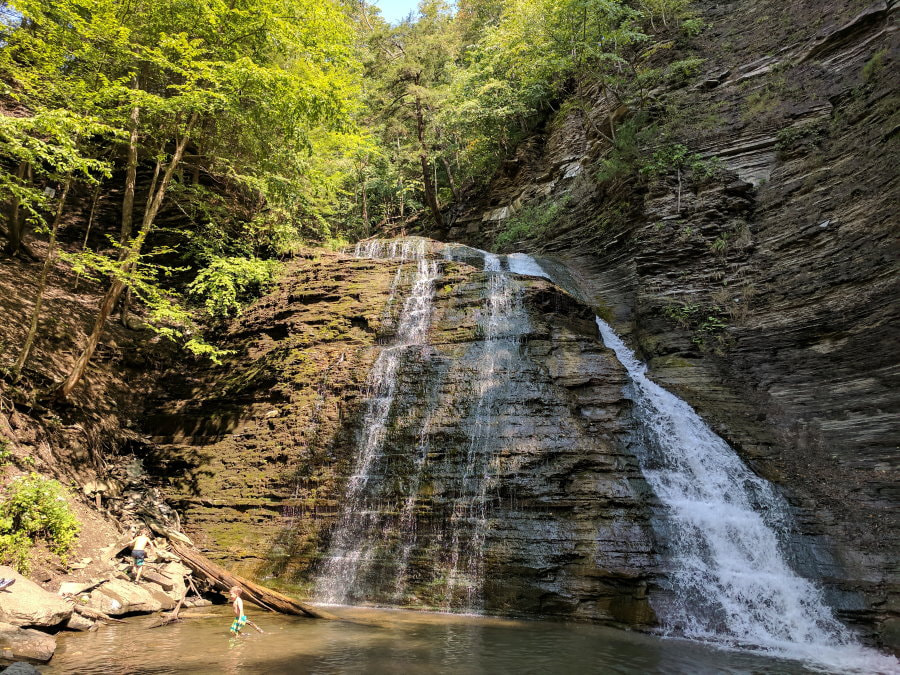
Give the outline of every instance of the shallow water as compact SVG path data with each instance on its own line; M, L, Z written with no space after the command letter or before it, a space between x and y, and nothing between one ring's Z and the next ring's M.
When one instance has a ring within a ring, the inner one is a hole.
M797 663L751 654L717 650L698 643L666 639L587 624L540 622L398 610L341 607L332 609L345 621L324 621L296 618L251 611L250 617L267 632L260 634L248 627L245 635L237 639L229 637L229 607L188 610L184 622L155 629L146 629L156 618L140 617L123 624L106 626L93 633L62 634L56 656L43 673L121 674L180 673L307 673L324 674L351 673L381 674L506 673L623 674L801 673L812 672Z

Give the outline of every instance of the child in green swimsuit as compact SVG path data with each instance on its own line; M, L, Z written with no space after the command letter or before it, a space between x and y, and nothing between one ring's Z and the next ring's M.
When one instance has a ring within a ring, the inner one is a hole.
M233 586L229 592L229 599L231 600L235 617L231 625L230 630L233 635L238 635L247 622L247 618L243 610L243 602L241 598L242 588L238 586Z

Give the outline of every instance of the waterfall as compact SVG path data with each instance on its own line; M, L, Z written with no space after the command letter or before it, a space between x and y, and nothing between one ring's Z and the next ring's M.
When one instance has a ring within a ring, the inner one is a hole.
M427 257L425 240L404 239L385 242L378 240L357 244L355 251L356 257L398 259L402 263L411 259L416 262L416 269L410 292L401 310L396 331L391 343L382 349L368 375L365 387L365 405L362 424L356 443L354 464L343 499L343 504L321 572L316 581L316 598L324 602L341 603L365 594L362 581L374 563L382 542L380 536L385 526L383 509L380 503L382 480L372 480L375 468L382 460L388 421L397 389L397 375L406 353L425 344L433 308L435 282L439 275L438 262ZM391 289L390 305L399 285L399 276L395 276Z
M499 257L482 251L484 258L484 270L487 275L485 305L479 324L483 333L480 356L476 362L474 386L474 407L470 417L468 447L459 495L455 501L450 519L451 531L450 558L445 609L455 608L470 611L481 609L483 598L485 538L489 528L490 503L497 484L496 430L494 420L503 402L511 373L522 365L521 337L529 331L529 319L522 302L522 289L502 267Z
M664 630L670 634L732 647L761 649L779 655L860 672L897 672L897 660L861 646L824 603L820 589L791 570L782 551L782 540L790 521L787 505L771 484L753 473L723 439L714 433L692 407L648 378L645 367L604 320L595 318L604 344L615 353L630 376L627 394L632 400L640 438L638 458L644 477L664 507L663 532L671 560L667 578L672 597L659 612ZM516 254L508 259L513 272L552 279L531 256Z

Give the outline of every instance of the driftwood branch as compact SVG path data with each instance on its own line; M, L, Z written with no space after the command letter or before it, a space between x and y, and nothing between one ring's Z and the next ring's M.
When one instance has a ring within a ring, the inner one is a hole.
M197 552L172 541L172 549L196 575L208 581L214 587L224 591L236 586L243 588L243 598L266 610L292 615L305 616L324 619L335 619L335 616L255 583L237 575L231 573Z
M148 628L158 628L175 622L180 621L179 614L180 610L187 595L187 586L184 592L172 612L166 617L153 624Z

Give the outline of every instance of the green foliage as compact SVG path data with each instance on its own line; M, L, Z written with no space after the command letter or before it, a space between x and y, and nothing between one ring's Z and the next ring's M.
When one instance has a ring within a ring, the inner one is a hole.
M667 66L665 73L669 82L674 85L682 85L700 73L706 60L702 58L690 57L673 62Z
M706 159L698 153L692 153L685 145L676 143L667 145L657 150L653 154L640 170L642 174L650 176L659 176L671 174L678 172L690 171L696 179L707 179L715 175L720 169L718 158Z
M60 259L68 263L79 276L99 281L103 277L117 278L124 281L146 308L146 327L168 339L181 345L188 351L198 356L206 357L218 364L221 358L231 352L219 349L206 342L202 336L191 311L187 309L178 293L163 286L163 279L183 270L153 263L153 258L172 253L168 248L157 248L136 258L130 267L123 269L118 258L87 250L77 253L60 252ZM111 244L114 250L120 250L122 246L113 240Z
M688 37L696 37L707 28L706 22L700 18L687 18L681 22L681 32Z
M723 233L716 238L709 246L710 250L715 253L724 254L728 248L729 233Z
M398 220L425 203L426 177L430 175L444 204L461 191L483 183L562 98L571 109L579 99L593 108L598 100L629 109L634 115L649 108L659 84L684 82L698 73L703 62L693 58L674 59L666 54L677 40L659 38L656 34L696 34L703 26L690 12L687 0L465 0L454 8L439 0L427 0L421 4L419 20L389 27L363 7L357 21L364 39L361 50L368 85L365 95L374 144L360 155L346 191L353 196L347 230L370 234L370 223ZM530 224L517 221L510 226L525 232ZM422 119L417 121L414 108L421 102Z
M864 82L869 82L883 67L888 55L888 48L884 48L877 51L867 60L862 69L862 78Z
M302 239L332 236L329 219L336 210L344 180L343 167L366 143L357 129L359 73L353 50L354 34L347 8L338 0L237 0L233 2L165 0L13 0L0 30L0 88L5 114L0 116L0 201L13 227L6 228L13 251L28 229L41 229L51 204L44 190L61 182L99 185L98 190L123 192L124 184L109 184L135 166L144 187L155 167L156 177L141 221L123 229L116 259L89 250L67 257L73 268L124 283L145 307L149 327L184 344L188 350L217 359L222 352L204 342L177 292L190 271L216 260L274 258L297 249ZM206 286L204 300L221 315L229 314L257 284L252 264L243 275L234 272L229 286L222 269L207 269L197 284ZM178 209L184 215L164 232L155 230L159 207ZM141 253L146 242L157 246L152 264Z
M11 566L24 575L29 571L31 550L34 545L33 540L23 532L5 533L8 521L0 517L0 562Z
M649 154L648 147L661 133L659 126L649 122L641 115L627 121L619 127L613 146L599 163L599 167L594 177L597 182L605 185L608 192L617 186L643 178L655 178L673 174L689 172L694 180L703 181L713 177L720 171L720 163L717 157L705 158L698 153L691 152L685 145L677 143L668 143Z
M797 126L791 126L781 129L777 134L777 140L776 147L781 152L790 152L800 150L808 150L819 145L824 140L827 135L827 125L823 122L814 123Z
M690 0L638 0L638 5L646 19L654 29L680 25L683 21L691 19L693 15L690 9Z
M280 269L280 265L275 261L252 258L226 257L228 258L214 258L206 268L200 271L188 287L191 294L202 301L211 317L222 318L237 314L247 301L265 291L274 281Z
M663 308L663 313L681 327L692 331L692 341L702 349L710 349L721 350L726 342L725 331L729 328L726 313L718 306L704 306L698 303L670 303Z
M33 473L15 478L9 486L6 494L0 503L0 560L13 565L23 573L27 572L29 552L37 539L45 540L51 551L64 558L76 541L81 526L68 506L66 490L60 483Z
M764 119L772 114L781 103L781 98L778 92L772 86L767 86L748 95L745 102L745 109L742 115L743 120L750 122Z
M653 132L653 126L645 123L644 117L635 117L627 121L618 128L612 147L606 156L600 161L598 170L595 175L596 182L609 184L623 181L637 174L641 166L644 156L644 145L646 141Z
M526 204L521 210L505 221L503 228L495 236L495 246L501 249L527 239L534 239L539 240L547 236L557 224L560 217L568 203L568 197L558 199L545 202Z

